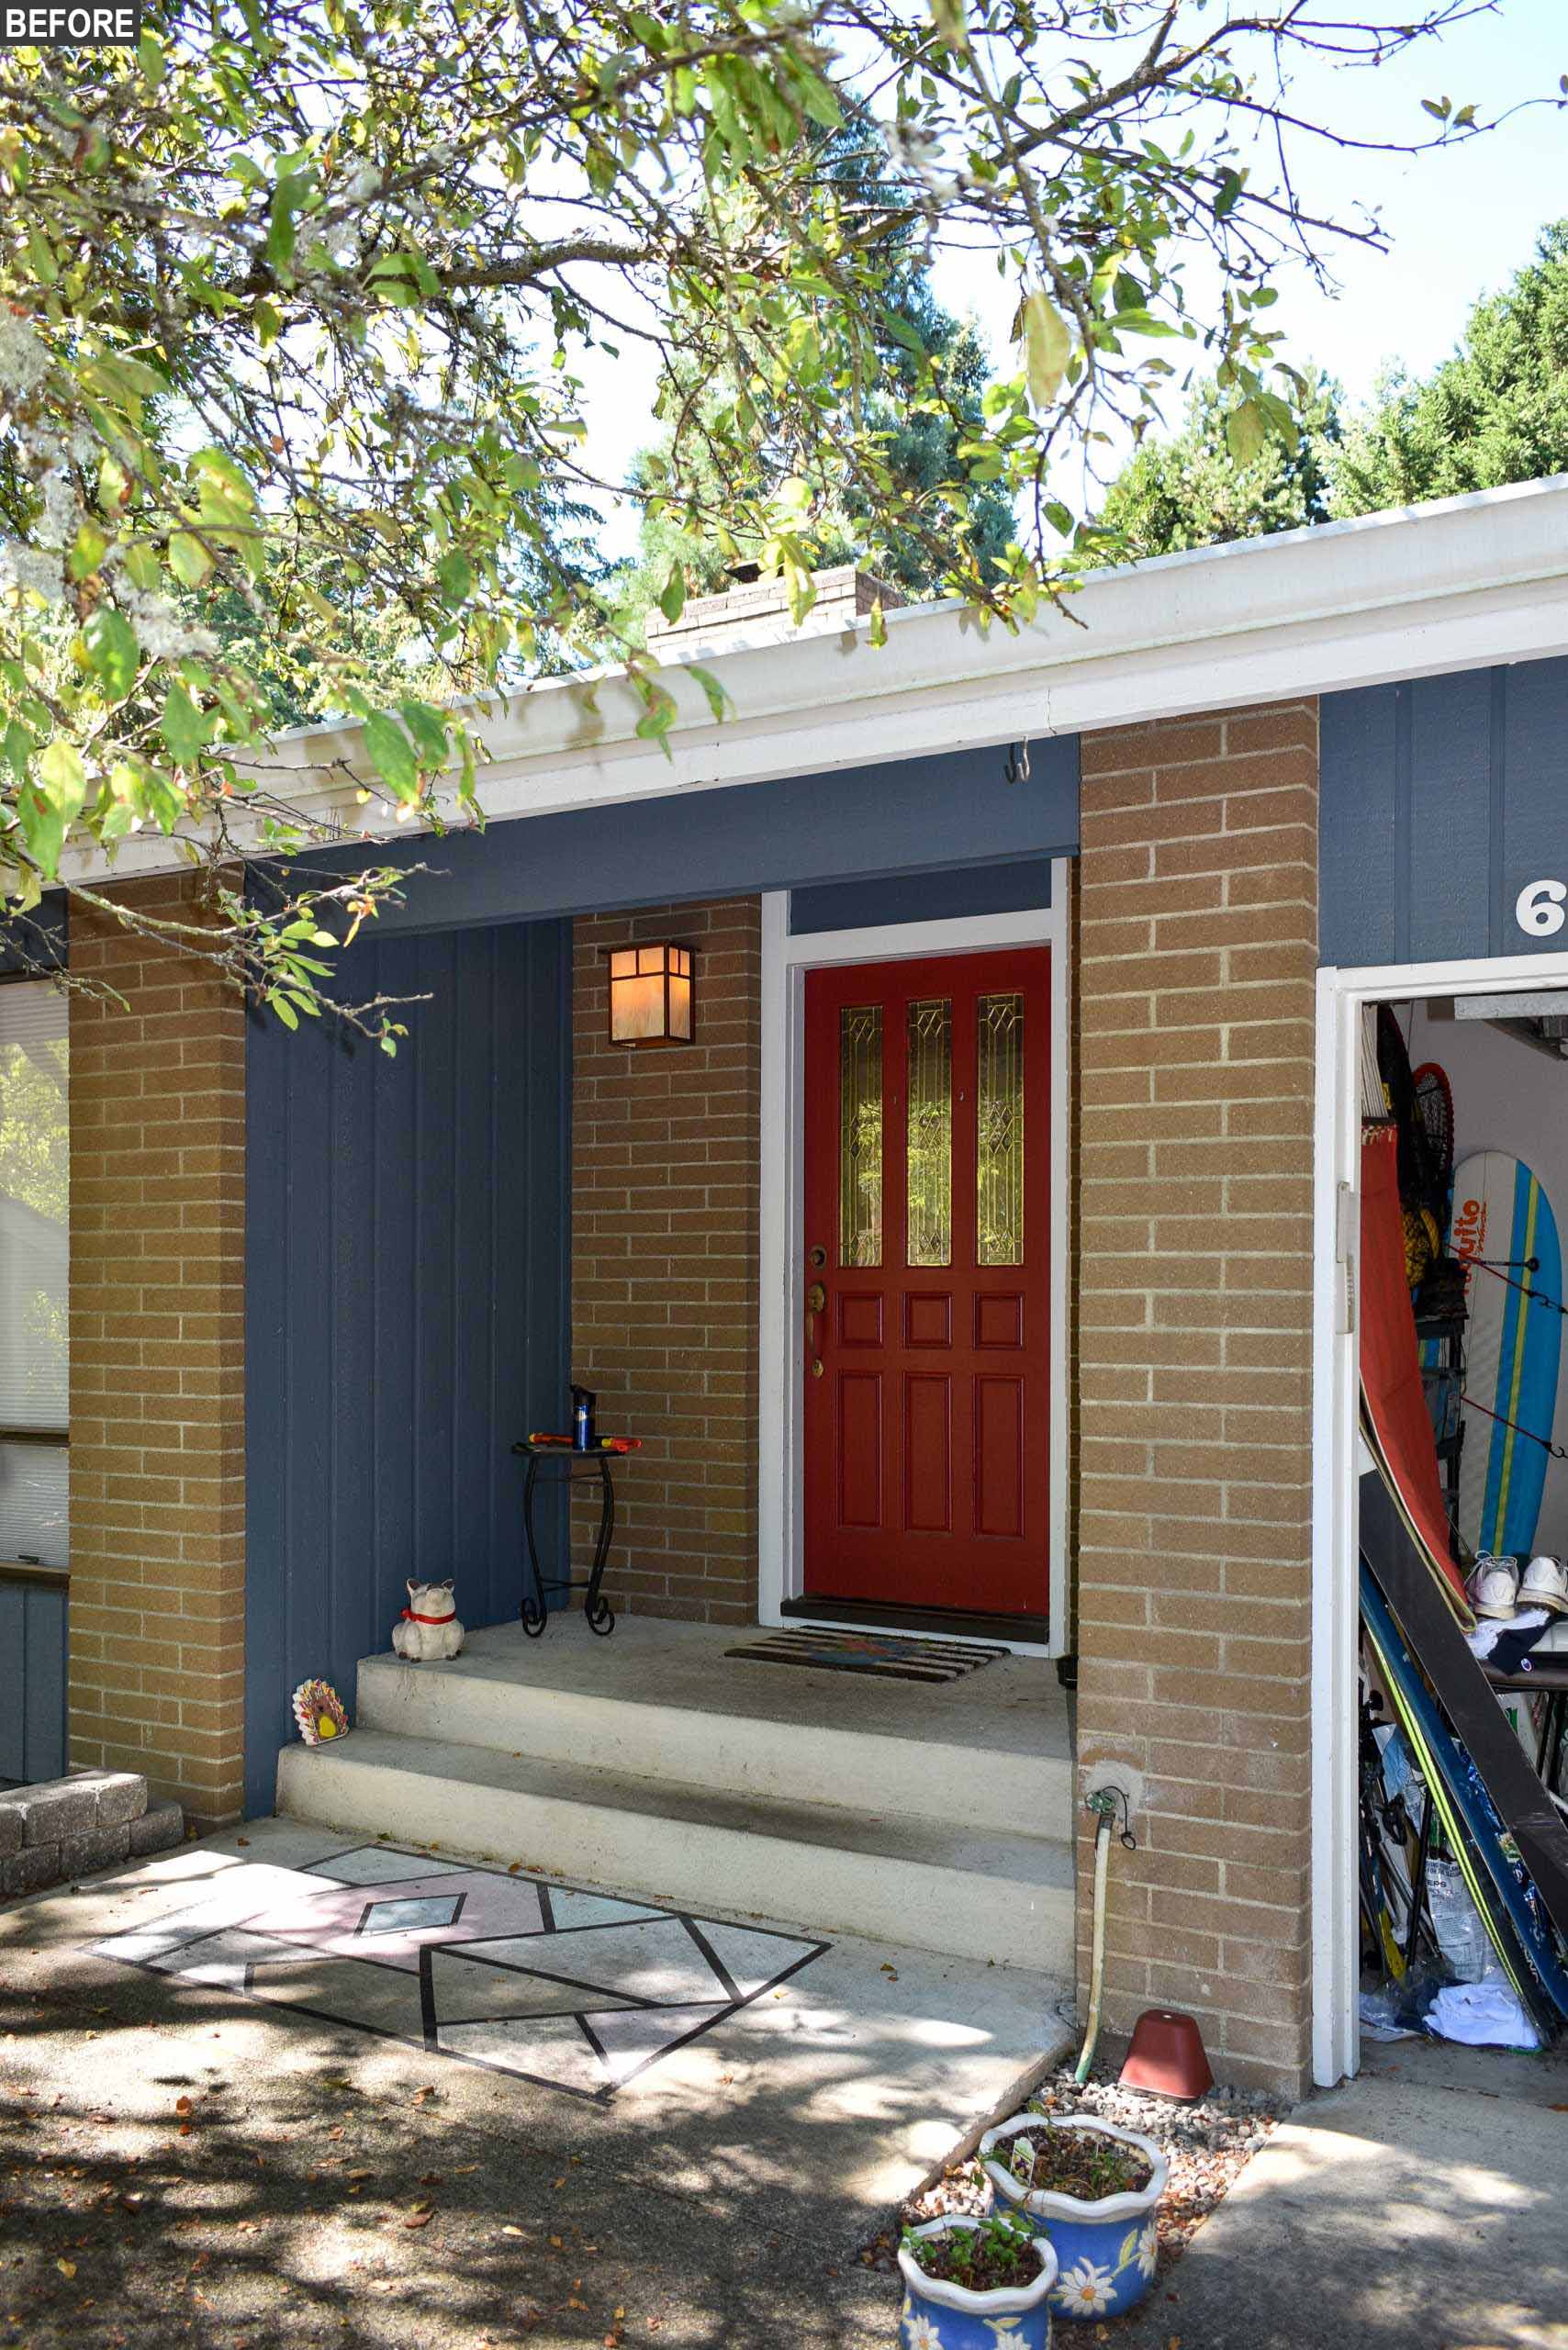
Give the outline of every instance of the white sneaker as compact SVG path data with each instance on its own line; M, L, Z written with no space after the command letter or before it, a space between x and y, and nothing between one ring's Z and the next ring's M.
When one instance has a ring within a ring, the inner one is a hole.
M1466 1591L1477 1616L1498 1620L1508 1620L1516 1614L1519 1596L1519 1572L1518 1560L1510 1556L1499 1558L1484 1552L1478 1557L1467 1580Z
M1518 1603L1521 1606L1540 1606L1558 1614L1568 1614L1568 1565L1562 1559L1543 1554L1531 1559L1519 1583Z

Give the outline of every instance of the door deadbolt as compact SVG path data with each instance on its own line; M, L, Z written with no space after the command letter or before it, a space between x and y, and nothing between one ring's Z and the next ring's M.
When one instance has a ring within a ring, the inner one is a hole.
M808 1251L808 1263L813 1270L820 1270L826 1266L826 1249L820 1246L813 1246Z

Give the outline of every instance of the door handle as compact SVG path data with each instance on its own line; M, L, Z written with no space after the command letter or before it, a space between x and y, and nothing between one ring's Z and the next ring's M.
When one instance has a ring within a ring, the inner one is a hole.
M816 1331L816 1316L825 1310L826 1299L825 1286L819 1280L810 1283L805 1297L805 1336L809 1360L809 1370L811 1377L819 1378L823 1375L823 1368L819 1350Z

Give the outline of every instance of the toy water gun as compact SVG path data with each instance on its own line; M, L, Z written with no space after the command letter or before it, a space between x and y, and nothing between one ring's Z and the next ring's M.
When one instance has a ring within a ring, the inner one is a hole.
M642 1449L644 1440L640 1438L621 1437L603 1437L593 1449L619 1455L624 1455ZM530 1445L556 1447L573 1451L576 1448L570 1436L554 1432L532 1432L527 1440Z

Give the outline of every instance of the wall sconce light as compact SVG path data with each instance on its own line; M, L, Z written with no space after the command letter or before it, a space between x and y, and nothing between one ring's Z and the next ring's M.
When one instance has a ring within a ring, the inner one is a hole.
M694 1026L694 953L687 946L665 943L634 945L609 950L609 1032L610 1043L631 1046L684 1045L692 1041Z

